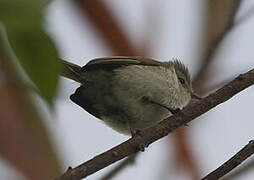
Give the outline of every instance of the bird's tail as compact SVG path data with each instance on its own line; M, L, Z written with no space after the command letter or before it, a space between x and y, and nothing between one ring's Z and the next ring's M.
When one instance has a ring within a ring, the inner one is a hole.
M77 82L80 82L80 84L82 80L81 73L81 66L68 62L64 60L61 60L62 69L60 75L69 79L71 79Z

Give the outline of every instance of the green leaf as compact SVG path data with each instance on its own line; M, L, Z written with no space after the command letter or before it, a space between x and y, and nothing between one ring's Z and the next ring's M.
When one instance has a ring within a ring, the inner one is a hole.
M9 30L11 31L7 31L9 36L9 40L12 47L16 55L29 76L38 88L41 95L51 104L55 94L59 71L59 65L57 61L57 54L54 46L46 34L39 29L32 31L20 32Z
M14 52L18 59L30 78L37 87L42 97L51 105L56 94L57 88L58 76L60 68L60 64L58 62L58 55L55 47L53 43L49 37L42 31L42 27L41 25L43 21L42 10L39 4L34 2L34 0L0 0L0 21L2 21L6 28L7 33L10 44Z

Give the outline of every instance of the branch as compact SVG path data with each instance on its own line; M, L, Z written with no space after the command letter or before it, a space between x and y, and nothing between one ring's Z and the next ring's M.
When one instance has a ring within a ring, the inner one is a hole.
M213 19L213 22L209 25L213 27L207 27L213 30L216 26L216 31L218 31L219 32L215 33L210 32L210 36L212 37L212 40L208 40L208 47L206 48L202 63L197 73L193 79L193 86L198 93L200 94L204 93L203 89L205 84L204 83L208 76L208 70L210 66L210 65L214 59L214 56L220 45L228 34L230 33L235 26L235 22L234 22L236 14L241 5L241 0L237 0L233 1L227 1L229 2L224 1L225 4L231 4L232 8L228 8L229 14L230 15L225 15L225 20L221 22L225 22L221 25L218 25L218 19ZM212 1L212 3L216 3L218 7L222 8L221 7L221 2ZM216 14L218 13L216 12L212 12Z
M237 153L230 159L222 165L212 172L203 178L201 179L204 180L209 180L218 179L222 177L228 173L243 162L245 160L249 157L254 154L254 140L251 140L248 144Z
M238 93L245 89L254 84L254 68L248 72L239 76L229 83L220 89L201 100L195 103L190 104L185 108L174 115L159 123L155 126L147 129L141 132L140 135L130 139L111 149L97 156L82 164L75 168L69 170L55 180L75 180L80 179L88 176L98 171L123 158L139 151L140 149L140 145L149 145L159 139L167 135L172 132L179 127L185 125L195 118L207 112L211 109L220 104L228 100Z
M116 17L107 5L106 3L105 3L101 0L74 0L83 15L85 15L97 31L102 36L100 36L115 55L127 55L131 56L139 54L138 53L132 45L126 34L125 34L123 29L119 23Z
M177 138L173 138L173 144L175 153L174 163L178 166L180 161L181 163L181 165L188 170L187 173L188 173L190 177L189 179L192 180L196 180L201 178L200 169L197 162L198 162L195 157L191 147L192 143L190 141L189 143L188 137L191 132L191 128L190 130L186 125L186 127L182 127L177 129L173 134L172 132L172 136ZM168 136L169 140L171 140L171 136ZM168 144L171 146L172 146L172 144Z
M229 180L236 179L243 175L248 173L249 171L253 171L254 167L254 157L253 160L249 162L245 163L246 164L242 166L232 172L228 174L224 177L223 176L223 180Z

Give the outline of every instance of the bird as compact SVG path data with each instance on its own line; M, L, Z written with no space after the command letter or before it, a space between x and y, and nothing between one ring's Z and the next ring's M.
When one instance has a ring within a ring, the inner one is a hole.
M182 109L190 102L191 98L201 99L193 90L192 87L190 74L188 69L181 61L176 59L165 62L161 62L153 59L144 57L120 56L112 56L92 59L82 67L67 61L61 59L62 69L61 75L81 84L70 97L71 101L78 105L92 115L101 120L107 125L116 131L123 134L134 136L137 132L153 126L170 116L175 112Z

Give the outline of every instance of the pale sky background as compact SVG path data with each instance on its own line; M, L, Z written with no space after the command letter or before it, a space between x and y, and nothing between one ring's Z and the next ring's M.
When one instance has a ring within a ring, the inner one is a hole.
M138 46L146 36L152 35L151 44L151 57L165 61L172 59L173 57L181 59L190 69L193 75L196 70L199 49L198 44L202 37L202 29L205 7L205 1L199 0L156 0L137 0L133 1L105 0L109 5L128 35L131 37L131 42ZM202 175L209 173L227 160L254 137L254 120L252 115L254 94L254 87L251 87L230 100L198 118L190 124L189 140L193 151L197 159ZM47 123L64 163L64 168L70 166L75 167L81 163L128 139L129 138L112 130L69 100L69 95L73 93L78 84L70 80L61 78L61 91L56 103L56 114L48 117ZM47 10L47 19L45 27L56 43L62 58L78 64L83 65L91 59L98 57L111 55L111 53L104 45L89 23L84 23L76 9L68 0L54 0ZM213 64L218 71L210 83L217 83L253 68L254 56L253 52L254 42L253 32L254 28L254 16L231 32L223 43L221 49L217 52L216 59ZM179 180L188 180L188 176L178 167L174 165L169 165L170 159L174 160L173 154L169 152L168 140L165 138L149 146L138 158L135 165L131 166L114 178L118 180L140 179L153 180L166 180L170 179ZM236 22L247 11L254 8L254 1L245 0L237 16ZM96 180L111 169L114 165L98 172L88 177L87 180ZM254 179L254 170L236 179L243 180L249 180ZM17 175L5 174L4 179L19 179ZM10 172L10 168L2 164L0 166L6 169L6 172ZM254 156L245 162L254 161Z

